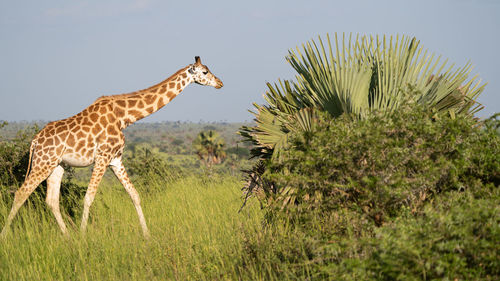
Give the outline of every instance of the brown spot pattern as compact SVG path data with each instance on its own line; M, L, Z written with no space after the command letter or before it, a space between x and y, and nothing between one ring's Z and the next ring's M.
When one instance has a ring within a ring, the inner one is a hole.
M149 105L154 103L154 102L156 99L157 98L153 95L147 95L145 98L145 103Z
M107 111L105 107L103 106L102 105L99 109L99 111L101 114L105 114Z
M70 134L68 137L67 141L66 142L68 146L73 147L75 144L75 138L73 134Z
M106 118L106 116L101 116L100 121L100 123L103 127L107 127L105 126L109 123L108 122Z
M111 135L119 134L118 133L118 132L114 126L109 126L107 129L107 133Z
M108 137L107 141L109 141L107 142L113 145L119 142L119 139L116 137Z
M69 133L70 132L66 131L62 133L58 136L60 137L62 141L65 141L67 136Z
M81 127L78 125L77 125L71 129L71 132L76 133L81 130Z
M98 120L99 116L97 113L91 113L89 117L91 118L89 119L93 122L96 122Z
M114 123L116 120L116 118L114 114L112 113L108 113L107 118L110 123Z
M167 93L167 97L169 98L169 102L171 100L176 96L175 93L170 91L170 92Z
M118 118L120 118L124 116L125 114L125 110L121 108L117 107L116 109L115 107L115 113Z
M128 107L134 107L136 105L137 101L138 100L132 99L134 100L128 100Z
M140 119L140 117L141 119L143 114L140 111L136 110L130 110L129 109L128 114L133 116L135 119L136 120Z
M121 107L125 107L126 106L126 102L123 100L118 100L117 99L116 104Z
M157 102L157 109L159 109L163 106L165 105L164 100L163 98L159 98Z
M75 151L80 151L85 145L85 140L80 140L77 145L75 149Z
M95 135L97 135L101 130L102 129L100 125L98 124L96 124L92 130L92 133Z

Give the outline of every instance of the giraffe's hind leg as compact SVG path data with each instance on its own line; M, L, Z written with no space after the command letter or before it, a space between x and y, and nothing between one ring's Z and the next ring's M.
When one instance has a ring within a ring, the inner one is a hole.
M61 214L59 201L60 195L60 186L64 171L63 167L59 165L54 170L51 174L47 179L47 191L46 202L52 211L61 230L63 234L67 234L67 229Z
M30 172L22 186L16 191L12 207L0 236L1 237L5 236L6 232L15 216L20 208L24 203L32 192L39 186L41 182L47 178L53 171L56 165L36 165L35 160L32 167Z

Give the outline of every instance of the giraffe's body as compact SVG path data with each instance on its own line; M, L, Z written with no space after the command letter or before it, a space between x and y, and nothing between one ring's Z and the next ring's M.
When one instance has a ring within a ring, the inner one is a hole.
M84 201L84 208L81 227L83 231L86 227L90 207L97 191L97 187L107 167L111 166L112 170L130 195L137 211L144 235L149 236L148 231L140 203L139 196L129 179L121 161L124 145L124 137L122 130L132 123L157 111L173 99L188 85L193 82L218 88L222 87L222 82L210 72L206 66L202 65L197 56L196 63L181 69L169 78L158 84L149 88L128 94L101 97L81 112L71 117L61 120L48 123L33 139L30 148L30 162L25 181L16 193L12 209L2 232L4 234L18 210L27 198L42 181L47 179L47 203L52 210L62 231L66 234L66 228L59 209L59 189L64 170L60 165L62 161L70 166L81 167L94 164L94 168Z

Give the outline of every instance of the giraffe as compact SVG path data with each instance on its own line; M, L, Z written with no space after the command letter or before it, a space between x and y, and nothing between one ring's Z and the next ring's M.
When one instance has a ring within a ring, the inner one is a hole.
M94 164L90 181L84 199L83 213L80 230L85 232L89 215L89 209L95 197L100 181L108 166L110 167L131 198L138 215L143 234L147 239L149 232L141 207L139 195L129 178L122 162L122 155L124 147L124 137L123 130L131 124L157 111L182 92L186 86L193 82L203 85L212 86L219 90L223 85L222 81L210 72L208 68L202 64L200 58L196 55L195 63L182 68L165 80L149 88L126 94L106 96L102 96L81 112L71 117L61 120L48 123L34 138L31 142L28 167L24 183L15 193L12 207L0 236L4 236L17 212L29 196L43 180L47 180L47 191L46 202L53 213L58 224L63 234L67 234L67 229L60 212L59 202L61 181L64 171L61 162L74 167L82 167Z

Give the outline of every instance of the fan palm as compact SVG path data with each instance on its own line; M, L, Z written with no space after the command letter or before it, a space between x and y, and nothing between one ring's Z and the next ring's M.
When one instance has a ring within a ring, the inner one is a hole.
M412 102L424 105L436 112L448 112L452 117L459 113L471 115L483 108L475 100L485 87L475 76L468 80L472 67L470 63L461 68L455 69L453 64L448 66L448 62L423 49L418 40L406 36L382 37L343 35L341 41L335 33L333 48L328 34L326 45L320 36L317 42L313 40L294 50L290 50L287 60L297 73L296 81L280 80L274 84L267 83L268 90L264 95L267 105L254 104L255 126L243 126L239 132L245 140L254 143L252 155L261 158L279 158L280 150L288 144L288 134L292 131L308 131L314 122L314 115L317 110L324 111L335 117L347 112L358 118L363 118L370 112L375 110L390 113L404 103Z
M225 143L223 139L217 132L212 130L203 131L198 134L196 139L193 142L193 147L200 160L207 166L210 167L215 164L219 164L226 158L226 154L224 150Z

